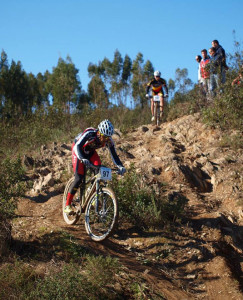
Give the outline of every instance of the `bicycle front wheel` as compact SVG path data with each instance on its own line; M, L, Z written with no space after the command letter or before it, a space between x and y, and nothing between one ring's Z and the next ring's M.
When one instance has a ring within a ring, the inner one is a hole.
M92 240L97 241L102 241L109 237L113 233L118 221L118 204L114 192L109 188L102 188L99 192L98 203L96 193L93 194L87 205L85 213L85 227L88 234Z
M159 103L158 102L154 102L154 111L155 123L158 127L159 123Z

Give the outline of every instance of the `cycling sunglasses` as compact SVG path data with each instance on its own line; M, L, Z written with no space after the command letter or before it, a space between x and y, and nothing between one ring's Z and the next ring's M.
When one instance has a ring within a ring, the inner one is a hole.
M106 140L107 140L111 137L105 135L101 133L99 134Z

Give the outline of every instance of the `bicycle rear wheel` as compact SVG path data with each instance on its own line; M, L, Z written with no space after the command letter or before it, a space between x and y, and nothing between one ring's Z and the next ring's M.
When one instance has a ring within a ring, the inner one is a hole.
M66 223L70 225L77 223L81 213L80 196L80 190L79 188L71 204L73 212L72 214L66 214L64 211L66 203L68 192L74 180L74 177L70 179L66 185L65 190L63 196L62 211L63 209L63 217Z
M85 213L85 227L88 234L92 240L97 241L102 241L109 237L113 233L117 223L118 219L118 204L114 192L109 188L104 187L99 191L98 210L97 207L97 200L96 193L93 194L87 205Z

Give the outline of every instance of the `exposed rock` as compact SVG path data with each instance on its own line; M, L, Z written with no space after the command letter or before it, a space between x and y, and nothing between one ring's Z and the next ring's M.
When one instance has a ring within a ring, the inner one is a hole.
M44 177L42 184L43 187L47 186L51 187L54 186L55 182L55 181L53 177L52 173L49 173L48 175Z

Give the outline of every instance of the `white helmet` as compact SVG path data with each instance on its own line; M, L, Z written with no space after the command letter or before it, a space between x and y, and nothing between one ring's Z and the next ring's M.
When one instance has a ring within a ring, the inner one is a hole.
M98 125L98 129L100 132L102 134L106 136L112 136L114 132L114 129L112 123L107 119L105 120L104 120Z
M154 72L154 76L156 77L159 76L160 77L161 76L161 72L157 70Z

